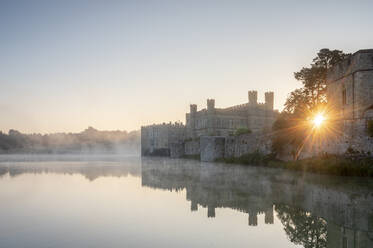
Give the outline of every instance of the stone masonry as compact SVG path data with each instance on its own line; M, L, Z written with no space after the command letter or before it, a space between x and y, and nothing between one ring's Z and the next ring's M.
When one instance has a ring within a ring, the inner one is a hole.
M185 126L179 123L162 123L164 124L145 126L141 127L141 155L144 156L152 155L159 156L170 156L171 154L170 150L171 144L176 144L182 142L184 142L185 138Z
M248 91L248 103L226 108L215 108L215 99L207 99L207 108L197 111L197 104L190 105L190 112L186 114L186 125L174 124L151 125L141 129L142 155L162 155L176 157L199 155L203 161L212 161L224 157L239 157L247 153L260 152L266 154L271 153L271 143L270 130L279 113L273 109L274 93L270 92L265 93L265 103L257 103L257 91ZM318 138L313 134L304 145L300 158L312 157L321 153L342 154L348 151L357 151L361 153L373 155L373 138L368 131L368 126L373 124L373 49L360 50L350 56L343 61L329 69L327 77L327 96L328 104L326 109L327 123L324 127L329 130ZM236 130L241 128L248 129L253 133L238 136L234 136Z
M340 63L330 69L327 76L327 96L328 102L327 113L332 130L324 141L321 142L319 151L315 148L316 152L320 151L336 154L345 153L347 149L351 148L356 151L373 154L373 138L369 136L367 128L369 121L373 121L373 49L367 50L360 50L355 53Z
M265 92L265 103L257 103L257 91L248 91L248 103L246 103L226 108L215 108L215 99L207 99L207 108L197 111L197 105L194 104L190 105L190 113L186 114L187 137L192 138L203 136L228 136L234 134L235 131L240 128L245 128L250 130L253 132L259 132L271 129L273 123L276 119L278 112L274 110L274 92Z
M190 113L186 113L186 126L179 123L171 124L173 123L145 126L141 127L141 154L145 156L149 155L179 157L201 155L200 138L204 136L219 136L224 138L233 135L235 131L241 128L247 129L254 133L259 133L270 130L279 112L274 109L274 92L265 92L265 103L257 103L257 91L248 91L248 103L225 108L215 108L215 99L207 99L207 109L198 110L195 104L190 105Z

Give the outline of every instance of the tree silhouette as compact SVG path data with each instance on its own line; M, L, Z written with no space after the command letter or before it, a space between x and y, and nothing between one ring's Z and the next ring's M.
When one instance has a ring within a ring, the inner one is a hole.
M277 205L275 209L276 209L277 214L283 225L285 231L288 236L289 240L295 244L302 245L306 248L322 248L326 247L327 241L327 222L323 219L319 217L315 216L308 212L295 208L285 205Z

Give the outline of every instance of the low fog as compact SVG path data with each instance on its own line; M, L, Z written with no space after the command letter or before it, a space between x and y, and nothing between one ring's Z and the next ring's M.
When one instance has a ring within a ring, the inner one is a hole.
M15 130L10 130L7 134L0 132L0 154L19 154L23 153L40 154L104 154L108 153L113 154L138 154L140 146L140 131L134 131L130 132L124 131L100 131L90 127L79 133L68 133L38 134L24 134Z

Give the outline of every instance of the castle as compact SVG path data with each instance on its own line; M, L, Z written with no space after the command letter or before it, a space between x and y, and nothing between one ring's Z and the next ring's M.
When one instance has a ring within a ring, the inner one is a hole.
M141 127L141 151L142 155L150 155L171 156L171 144L176 151L178 145L186 140L192 140L204 136L220 136L227 137L234 134L239 129L244 129L255 133L271 129L273 123L276 119L278 112L274 110L274 92L265 92L265 103L258 103L257 98L257 91L248 91L248 102L243 104L225 108L215 108L215 99L207 99L207 108L197 111L197 105L193 104L190 105L190 113L186 113L186 126L180 123L156 124ZM184 149L182 146L178 149Z
M150 155L165 156L170 156L170 148L172 144L184 141L185 137L186 130L184 125L180 123L165 123L161 124L155 124L147 126L141 126L141 155L144 156Z
M273 109L274 97L274 92L265 92L265 103L257 103L257 91L248 91L248 103L225 108L215 108L215 99L207 99L207 108L197 111L197 104L190 105L190 112L186 114L186 125L177 123L146 126L141 128L141 143L142 155L164 155L174 157L187 156L191 155L198 156L204 161L212 161L224 157L237 157L257 151L266 154L271 153L271 139L270 130L279 113ZM356 52L328 70L326 81L327 87L327 92L326 96L328 101L325 112L328 122L326 126L327 131L317 137L317 133L310 133L310 138L305 141L300 158L311 157L321 153L338 154L343 154L347 151L352 151L364 154L373 155L373 48ZM240 129L250 130L252 134L234 136L235 132ZM292 152L288 151L282 159L287 159Z
M212 136L226 136L233 135L236 130L242 128L248 129L253 132L256 132L271 128L277 114L277 112L273 110L274 104L274 92L265 92L265 103L257 103L257 91L248 91L248 103L247 103L226 108L215 108L215 99L207 99L207 109L203 109L197 112L197 105L194 104L190 105L190 113L186 114L187 137L194 138L205 135Z
M329 125L332 126L332 132L328 134L326 138L318 144L319 149L313 149L313 155L321 150L328 153L335 154L345 153L349 149L366 153L373 153L373 139L369 133L368 129L369 125L373 125L373 49L359 50L344 60L329 69L327 76L327 98L328 102L327 109L327 114L330 121ZM310 154L305 155L310 157Z

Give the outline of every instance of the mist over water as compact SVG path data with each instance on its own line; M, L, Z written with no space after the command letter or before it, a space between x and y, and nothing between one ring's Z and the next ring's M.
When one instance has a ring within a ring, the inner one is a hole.
M9 130L8 134L2 133L0 130L0 154L133 154L139 154L140 146L140 131L134 131L130 132L117 130L115 131L100 131L91 127L90 127L79 133L66 133L36 134L25 134L15 130Z
M202 163L192 160L157 158L103 154L99 155L0 155L0 247L341 247L345 243L352 247L371 247L373 243L373 182L369 179L344 178L296 173L283 170L210 163Z

